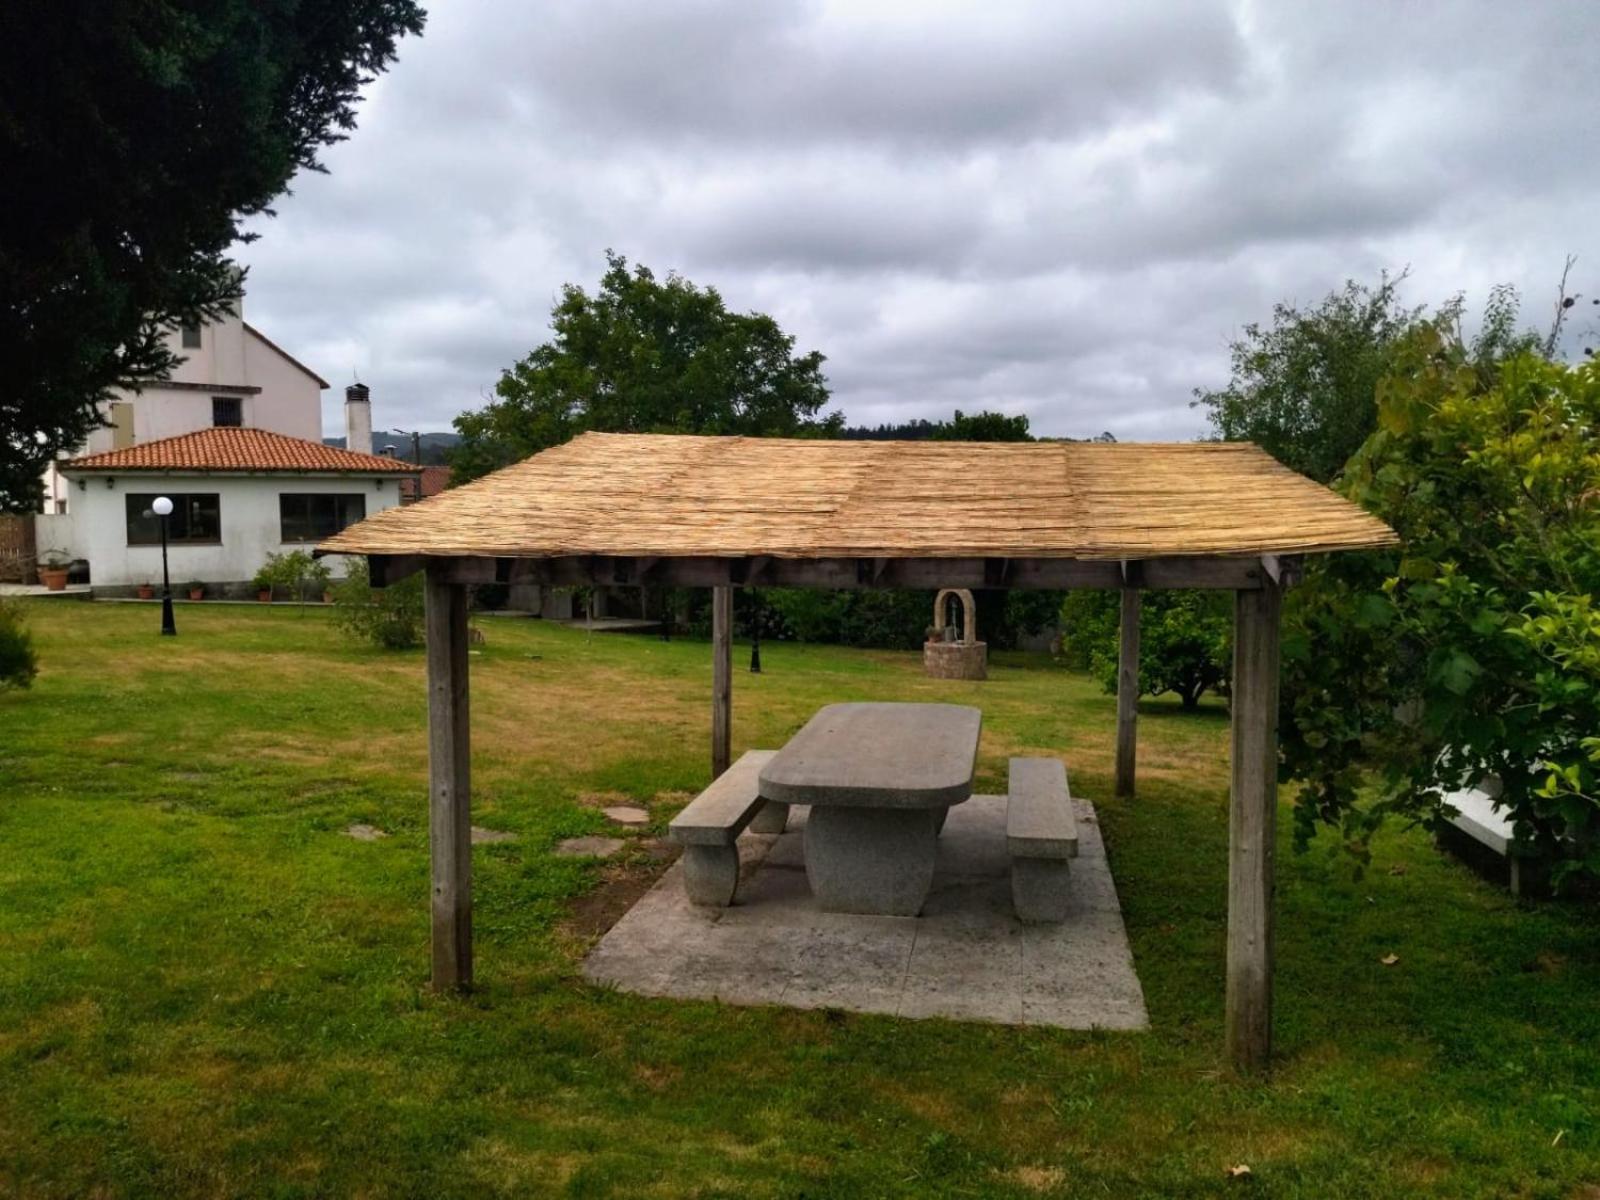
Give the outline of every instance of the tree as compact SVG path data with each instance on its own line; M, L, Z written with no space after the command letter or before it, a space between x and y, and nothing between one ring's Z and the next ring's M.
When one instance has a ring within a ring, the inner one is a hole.
M1231 676L1232 639L1230 598L1226 593L1187 589L1145 591L1141 596L1139 694L1154 696L1175 693L1185 709L1195 709L1206 690L1226 694ZM1097 675L1108 693L1116 692L1119 655L1120 598L1115 591L1083 590L1069 593L1061 609L1062 646L1069 663Z
M1000 413L985 411L969 416L957 408L951 421L937 425L931 436L933 440L971 442L1022 442L1034 440L1029 430L1029 420L1026 415L1008 416Z
M555 336L501 375L493 402L454 421L463 441L452 454L453 477L457 482L475 478L587 431L805 436L835 433L843 422L841 416L817 417L829 398L819 352L795 356L793 339L769 315L730 313L715 288L701 288L673 273L660 281L649 269L608 251L606 271L594 296L575 285L567 285L551 316Z
M1379 427L1349 464L1340 488L1398 531L1403 545L1395 551L1316 558L1286 607L1282 691L1282 778L1300 780L1296 831L1303 842L1321 820L1342 826L1347 844L1361 854L1371 830L1390 812L1425 821L1436 816L1445 793L1495 776L1518 837L1518 851L1558 861L1557 878L1574 871L1600 872L1600 613L1600 455L1593 432L1600 423L1600 366L1567 367L1530 352L1515 355L1491 372L1450 332L1429 325L1410 335L1393 376L1380 387Z
M38 505L40 473L52 459L75 448L101 421L101 405L112 388L134 388L167 375L177 362L162 337L174 324L216 319L240 294L243 280L224 254L243 234L241 221L265 212L299 169L319 170L318 151L351 131L359 89L394 60L397 38L422 29L423 11L412 0L59 0L0 7L0 218L0 508L27 512Z
M1323 483L1332 482L1378 425L1378 386L1395 368L1413 333L1427 326L1452 339L1479 374L1491 377L1505 359L1521 353L1541 353L1552 358L1563 324L1577 297L1566 294L1566 282L1573 260L1569 259L1559 287L1554 320L1547 336L1519 328L1520 296L1514 286L1499 285L1489 291L1478 334L1468 342L1462 328L1466 298L1457 293L1431 314L1401 305L1397 290L1407 275L1383 276L1374 288L1350 281L1310 310L1283 303L1275 306L1271 328L1250 324L1230 346L1232 367L1230 383L1220 390L1195 389L1193 406L1206 408L1213 433L1223 440L1251 440L1295 470Z
M858 426L840 429L839 436L852 440L926 440L1004 442L1033 441L1026 415L1011 416L986 410L970 416L956 409L951 420L934 422L921 417L899 424L881 424L875 427Z
M1223 440L1252 440L1289 467L1321 482L1331 481L1375 427L1377 382L1389 372L1395 352L1404 335L1423 320L1423 309L1403 307L1397 294L1405 274L1381 277L1376 288L1350 281L1313 308L1303 309L1287 303L1275 304L1271 327L1250 323L1230 345L1231 379L1221 390L1195 389L1193 405L1205 408L1213 432Z

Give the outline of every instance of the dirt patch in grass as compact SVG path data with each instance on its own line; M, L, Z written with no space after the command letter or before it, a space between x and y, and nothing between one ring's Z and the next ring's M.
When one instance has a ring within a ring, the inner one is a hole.
M615 806L632 806L638 803L636 798L626 793L611 791L601 791L597 792L580 792L575 801L581 806L599 810Z
M627 860L609 864L603 868L598 885L573 901L570 914L562 926L563 931L572 937L586 943L603 936L655 883L680 854L679 847L663 838L640 842Z
M1003 1173L1001 1177L1011 1183L1032 1192L1047 1193L1061 1187L1066 1179L1066 1174L1061 1168L1030 1165L1022 1165Z

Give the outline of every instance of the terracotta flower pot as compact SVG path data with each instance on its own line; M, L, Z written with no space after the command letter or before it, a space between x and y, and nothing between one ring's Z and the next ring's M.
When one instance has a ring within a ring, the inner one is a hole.
M69 571L64 567L39 567L38 572L40 580L49 591L62 591L67 584Z
M272 598L272 590L269 588L258 589L257 596L259 602L266 603L270 602Z
M154 592L153 585L145 584L138 585L137 594L139 599L144 600L149 600L154 598Z
M196 588L190 588L188 592L188 598L192 601L200 601L204 599L204 587L198 587Z

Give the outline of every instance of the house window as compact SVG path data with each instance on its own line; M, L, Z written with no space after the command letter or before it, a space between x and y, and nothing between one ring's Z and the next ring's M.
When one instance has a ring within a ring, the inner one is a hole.
M181 326L181 346L186 349L200 349L202 344L201 328L198 324L190 325Z
M158 495L166 494L173 504L173 510L168 519L168 541L175 544L191 543L220 543L220 498L217 494L151 493L130 493L125 496L128 545L158 545L161 540L161 520L153 513L152 506Z
M286 542L315 542L331 536L365 517L365 497L360 494L328 494L280 493L281 541Z
M234 396L212 396L213 414L213 427L242 427L242 399Z

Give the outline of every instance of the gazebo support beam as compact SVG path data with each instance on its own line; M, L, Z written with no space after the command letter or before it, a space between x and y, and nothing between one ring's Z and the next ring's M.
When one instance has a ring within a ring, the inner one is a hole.
M1271 583L1259 557L1164 557L1121 561L1016 557L1005 559L975 557L883 558L861 557L785 558L764 555L712 557L566 555L539 557L454 556L432 560L414 555L370 555L373 585L387 586L431 563L438 563L452 582L467 584L502 583L553 586L638 586L646 572L652 585L687 587L740 586L758 577L761 586L835 589L993 587L998 563L1003 565L1004 587L1030 589L1121 588L1205 588L1247 591Z
M440 991L469 987L472 982L470 764L467 592L465 585L451 582L446 571L431 566L426 575L425 600L430 783L429 820L431 899L432 987Z
M1270 584L1257 590L1236 592L1231 719L1231 775L1226 976L1226 1050L1236 1069L1246 1072L1264 1069L1270 1061L1272 1033L1274 860L1277 802L1277 734L1281 590Z
M719 586L712 589L712 639L713 661L711 762L712 779L717 778L727 770L731 761L731 699L733 599L731 586Z
M1117 681L1117 718L1115 772L1115 796L1128 797L1134 795L1137 752L1137 709L1140 686L1139 680L1140 592L1129 586L1120 592L1119 655Z

